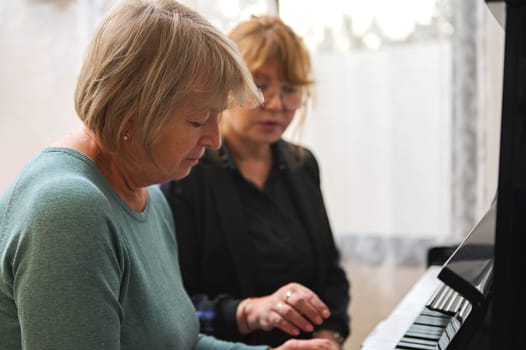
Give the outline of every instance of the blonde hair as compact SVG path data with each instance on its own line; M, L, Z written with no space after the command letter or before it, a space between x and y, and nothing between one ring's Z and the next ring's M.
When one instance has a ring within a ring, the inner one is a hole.
M151 144L174 111L185 106L191 101L198 101L201 108L215 108L221 110L232 104L261 103L261 97L243 60L234 44L199 14L173 0L126 0L119 3L111 10L99 26L90 45L78 79L75 95L75 107L79 117L85 125L97 135L103 147L110 151L119 151L127 122L131 120L140 126L142 141L146 151L151 157Z
M270 15L253 16L249 19L238 24L230 31L229 36L236 44L244 60L252 74L257 73L260 68L269 63L276 64L285 80L291 84L304 86L307 100L311 96L313 84L311 58L308 50L301 37L295 33L293 29L282 21L279 17ZM297 139L301 138L301 133L307 112L305 105L300 109L295 129L293 133Z
M282 70L281 72L284 78L290 83L297 85L307 86L313 83L311 76L311 62L309 53L301 38L287 25L277 16L266 15L262 16L253 16L248 20L240 23L230 31L229 36L237 45L249 69L252 73L256 73L262 66L270 62L276 62Z

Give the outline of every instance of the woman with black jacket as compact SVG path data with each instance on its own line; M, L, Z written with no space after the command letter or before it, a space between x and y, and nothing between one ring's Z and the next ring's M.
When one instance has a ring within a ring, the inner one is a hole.
M322 196L317 160L309 150L283 140L282 135L296 114L304 111L312 82L310 57L301 39L276 16L254 17L236 26L229 36L236 43L264 98L264 103L257 108L239 107L223 112L221 122L222 144L220 150L208 150L186 179L164 184L160 186L173 211L180 252L180 263L185 287L192 298L201 322L201 331L226 340L242 340L249 343L277 345L290 338L329 338L339 349L349 333L349 282L339 263L339 254L333 238Z

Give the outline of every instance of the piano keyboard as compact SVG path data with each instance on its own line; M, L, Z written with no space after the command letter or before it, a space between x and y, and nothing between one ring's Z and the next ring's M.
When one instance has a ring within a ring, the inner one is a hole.
M439 266L432 266L427 269L401 301L385 320L381 321L367 338L361 346L361 350L394 350L399 341L421 312L423 307L433 296L435 291L440 288L441 282L437 277L441 267Z
M487 331L491 326L490 322L492 304L493 282L493 253L494 231L496 219L496 207L494 204L442 266L430 266L386 320L382 321L362 344L362 350L446 350L470 349L481 350L488 349L491 341Z
M444 284L442 284L431 297L428 303L413 322L397 344L394 350L445 350L449 345L470 313L472 308L470 303L453 289Z

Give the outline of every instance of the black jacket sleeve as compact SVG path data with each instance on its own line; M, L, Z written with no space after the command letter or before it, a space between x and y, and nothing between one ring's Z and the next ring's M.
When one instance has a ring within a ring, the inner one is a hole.
M199 167L193 168L192 175L180 180L167 183L161 185L161 190L164 194L172 211L179 250L178 254L181 268L181 273L186 291L190 295L199 319L201 332L223 339L235 341L243 340L237 329L236 311L240 300L224 293L213 295L205 293L201 274L206 274L208 270L203 255L203 247L205 243L205 230L211 225L206 213L206 208L210 203L210 199L207 195L207 186L204 180L206 173Z
M321 240L327 252L323 255L325 269L322 273L321 289L319 292L321 298L328 306L331 312L331 317L325 321L323 325L317 328L331 329L335 331L345 338L350 334L350 317L348 312L348 308L350 303L350 283L345 272L341 267L340 254L338 249L335 243L321 191L321 184L318 164L314 156L307 149L304 164L308 174L319 189L319 198L317 199L320 210L319 216L322 222L321 224L325 229L320 231L325 233Z

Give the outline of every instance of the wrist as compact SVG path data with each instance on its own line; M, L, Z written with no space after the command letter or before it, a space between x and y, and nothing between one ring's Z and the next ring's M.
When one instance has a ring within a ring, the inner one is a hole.
M243 335L245 335L251 332L252 331L249 325L248 320L248 312L247 308L251 302L252 298L244 298L239 304L236 311L236 316L238 327L239 332Z
M313 337L316 338L323 338L331 340L341 346L344 343L345 339L339 332L333 330L327 329L320 329L320 330L313 332Z

